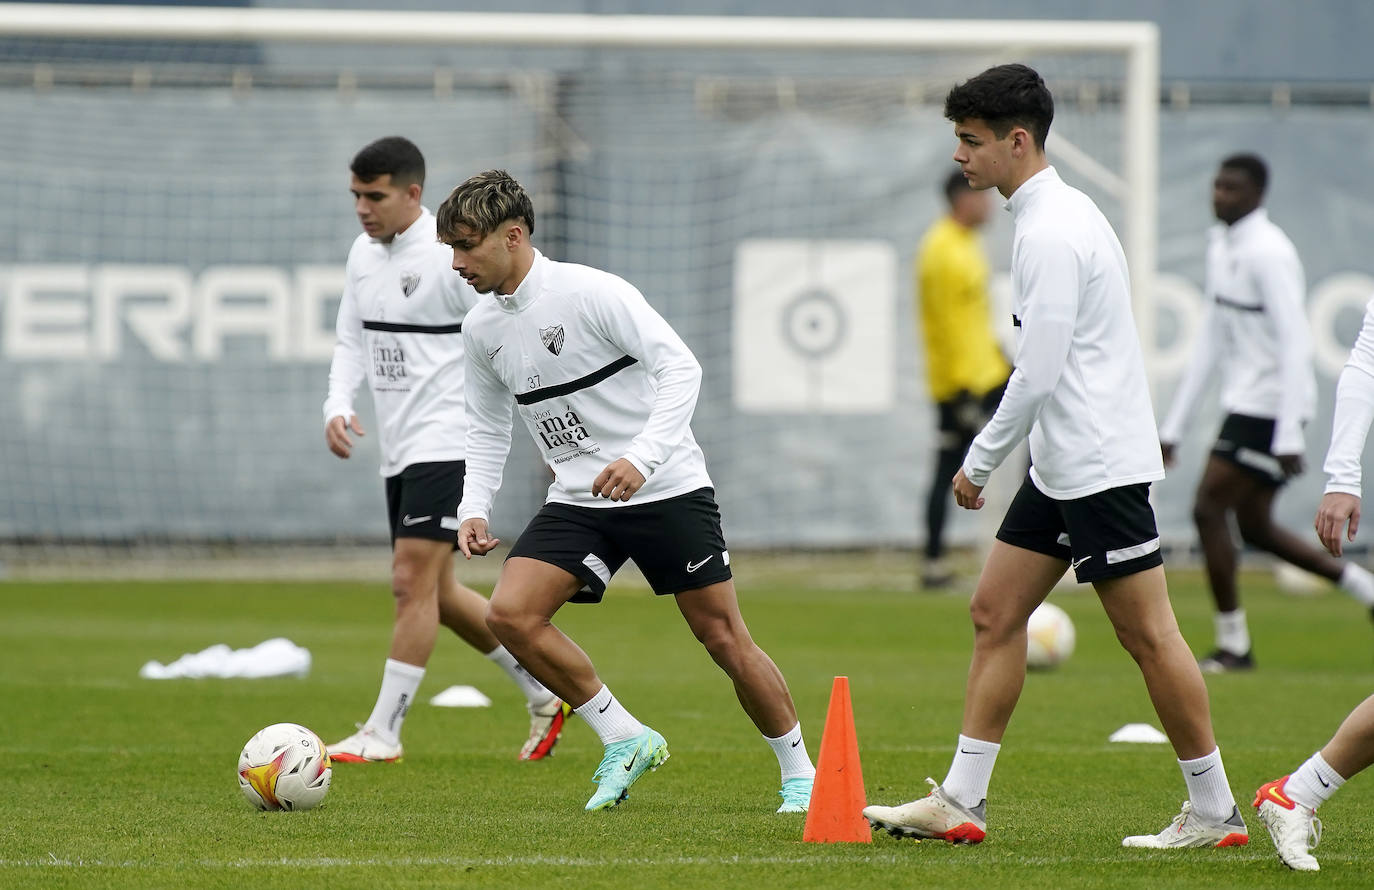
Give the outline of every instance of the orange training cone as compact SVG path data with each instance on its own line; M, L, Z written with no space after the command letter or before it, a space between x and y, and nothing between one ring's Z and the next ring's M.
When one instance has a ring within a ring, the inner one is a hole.
M848 677L835 677L820 748L816 775L804 828L803 841L822 843L849 842L872 843L872 830L861 814L866 800L850 697Z

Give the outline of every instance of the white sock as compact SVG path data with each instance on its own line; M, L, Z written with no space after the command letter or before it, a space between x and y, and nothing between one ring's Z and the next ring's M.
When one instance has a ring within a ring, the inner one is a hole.
M1284 786L1285 791L1290 799L1296 803L1314 810L1327 801L1347 781L1325 762L1320 752L1317 752L1300 767L1291 774Z
M966 808L972 809L986 800L988 787L1000 744L971 738L960 734L956 751L948 773L941 787L947 795Z
M586 703L573 709L597 734L604 746L634 738L645 731L645 727L616 700L604 684L596 695Z
M1214 617L1217 648L1239 656L1247 654L1252 649L1245 610L1241 608L1230 612L1219 612Z
M1337 582L1338 586L1347 592L1366 607L1374 607L1374 574L1363 567L1352 562L1347 562Z
M1221 822L1231 817L1236 804L1228 783L1219 748L1215 748L1212 752L1200 758L1178 761L1184 777L1193 811L1203 818L1215 822Z
M790 731L777 738L763 737L777 757L780 767L782 782L794 778L813 778L816 772L807 752L799 722Z
M534 706L546 705L556 696L531 675L504 646L500 645L485 656L502 668L516 683L524 694L528 703Z
M413 701L425 673L425 668L388 658L385 665L380 692L374 708L365 725L394 742L399 742L401 727L410 705Z

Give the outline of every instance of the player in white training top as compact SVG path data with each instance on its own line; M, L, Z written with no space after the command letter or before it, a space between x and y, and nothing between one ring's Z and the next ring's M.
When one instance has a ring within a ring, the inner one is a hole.
M1317 871L1320 867L1311 852L1321 837L1321 821L1315 818L1315 810L1336 793L1345 782L1374 763L1374 696L1368 697L1347 716L1329 742L1291 774L1260 786L1253 802L1275 845L1282 863L1296 870ZM1358 530L1362 492L1361 458L1370 426L1374 419L1374 299L1368 303L1361 332L1338 382L1331 443L1323 467L1329 478L1314 523L1318 537L1333 557L1342 555L1343 538L1353 541Z
M454 579L453 562L462 489L465 432L463 318L480 298L450 267L450 251L436 239L434 217L421 203L425 160L416 146L402 137L386 137L361 149L350 164L355 210L364 230L349 250L344 290L336 321L337 337L324 412L328 448L340 458L349 458L354 443L349 434L364 434L352 403L362 380L369 381L380 430L382 464L393 547L392 586L396 607L393 637L374 710L357 733L329 747L330 758L339 762L394 762L402 758L401 726L422 679L441 623L505 670L525 694L531 722L530 735L519 753L522 760L540 760L553 750L570 709L529 674L495 638L485 624L486 599Z
M1237 589L1237 556L1229 518L1233 516L1245 542L1303 569L1336 582L1368 609L1374 606L1374 576L1360 565L1333 558L1272 521L1272 504L1283 483L1303 471L1303 426L1313 415L1316 390L1302 268L1294 246L1261 205L1268 179L1267 165L1256 155L1240 154L1223 159L1214 181L1211 200L1218 223L1210 232L1206 268L1206 307L1201 332L1160 433L1165 465L1171 465L1197 399L1214 375L1221 379L1221 405L1227 413L1197 489L1193 511L1216 609L1216 649L1199 663L1206 673L1251 669L1254 665L1249 631Z
M1003 519L970 604L975 637L960 735L946 780L925 797L897 807L869 806L863 813L873 825L895 834L975 844L985 838L987 789L1000 744L1025 680L1028 617L1071 566L1079 582L1092 583L1124 647L1139 664L1152 702L1179 759L1190 799L1164 832L1125 838L1125 845L1155 847L1228 846L1247 843L1248 835L1231 793L1211 726L1206 686L1177 625L1169 600L1148 488L1163 472L1142 357L1133 320L1126 260L1114 232L1089 197L1065 184L1046 160L1043 145L1053 117L1053 98L1038 73L1024 65L996 66L949 91L944 108L960 143L954 155L974 189L998 188L1013 216L1012 309L1017 345L1013 371L995 415L976 438L952 484L956 503L971 510L983 507L982 488L1019 441L1029 435L1032 468Z
M437 211L439 237L452 247L452 265L481 293L493 295L469 312L464 331L468 368L467 472L458 541L465 556L488 553L498 543L487 527L511 442L513 405L555 477L546 502L512 547L492 597L486 620L500 641L595 730L606 747L586 810L614 808L637 779L669 757L664 736L640 723L607 689L586 654L551 622L566 602L598 602L615 570L632 558L658 595L672 595L692 631L733 682L739 700L776 755L782 772L781 813L807 810L814 773L785 680L770 658L753 642L739 610L710 476L689 425L702 379L700 366L684 342L631 284L603 270L547 259L531 245L535 216L527 192L504 171L487 171L459 185Z

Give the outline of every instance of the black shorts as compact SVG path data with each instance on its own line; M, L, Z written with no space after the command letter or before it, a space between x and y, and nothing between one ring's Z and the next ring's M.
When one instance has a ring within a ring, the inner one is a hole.
M385 479L388 514L393 546L398 537L427 539L451 542L457 550L457 509L462 498L465 461L420 462L407 466L399 473Z
M1154 513L1148 499L1149 483L1142 483L1109 489L1077 499L1059 501L1046 496L1027 478L1010 505L996 537L1005 543L1068 561L1074 570L1078 582L1085 583L1130 575L1163 564Z
M1233 414L1228 414L1225 418L1211 454L1235 465L1249 475L1274 487L1282 486L1287 480L1278 459L1271 451L1275 426L1275 419Z
M710 487L679 496L638 505L594 508L547 502L524 530L506 558L523 557L539 560L563 569L585 582L582 590L572 598L572 602L599 602L611 577L628 559L632 559L657 595L670 595L729 580L732 576L719 513Z

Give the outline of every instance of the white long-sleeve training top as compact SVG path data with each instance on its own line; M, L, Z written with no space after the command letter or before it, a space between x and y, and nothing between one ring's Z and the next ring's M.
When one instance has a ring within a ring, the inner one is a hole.
M1016 445L1029 434L1032 481L1041 492L1057 500L1075 499L1111 488L1162 479L1163 468L1142 355L1132 313L1128 271L1123 250L1109 223L1088 196L1064 183L1051 166L1025 181L1006 202L1014 221L1011 273L1013 319L1017 344L1014 369L997 412L972 443L962 470L975 485L983 485Z
M466 433L464 345L461 330L466 313L481 299L452 267L452 249L437 241L435 217L425 208L418 219L386 244L362 234L355 240L348 255L345 285L336 321L337 340L329 374L329 392L323 410L325 421L354 414L354 397L364 378L370 383L379 429L382 476L394 476L412 463L463 460Z
M1340 375L1337 385L1331 442L1322 468L1329 475L1325 492L1342 492L1361 497L1361 459L1369 429L1374 419L1374 299L1367 304L1362 327L1350 356Z
M701 381L701 368L686 344L631 284L612 274L586 266L552 261L536 251L532 268L513 293L486 299L468 314L464 328L468 367L467 396L469 415L465 485L458 519L490 518L491 504L499 487L511 439L512 401L555 478L548 491L549 502L610 508L665 499L712 485L702 452L689 429ZM607 465L623 456L647 478L644 486L626 503L592 496L592 483Z
M1303 423L1313 417L1316 397L1310 329L1305 312L1305 287L1303 270L1294 245L1261 207L1229 226L1218 224L1209 229L1205 283L1206 305L1200 333L1161 430L1162 442L1179 443L1194 405L1219 365L1221 384L1221 406L1226 412L1276 420L1271 453L1287 455L1304 453Z

